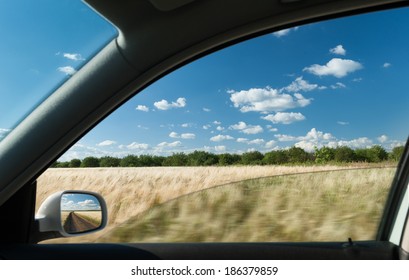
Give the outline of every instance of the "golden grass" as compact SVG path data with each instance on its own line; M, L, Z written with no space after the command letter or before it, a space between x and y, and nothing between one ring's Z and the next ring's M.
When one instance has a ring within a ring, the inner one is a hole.
M102 212L100 211L75 211L75 214L86 220L97 227L98 227L101 225L102 219Z
M109 168L87 169L49 169L38 179L37 208L47 196L59 190L77 189L94 191L100 193L107 201L109 217L109 223L107 229L102 232L82 237L56 240L59 242L91 242L100 237L106 235L108 231L123 223L129 219L153 207L176 198L205 189L224 184L254 178L278 175L348 168L349 167L329 166L244 166L240 167L163 167L141 168ZM284 209L273 209L280 213L289 212L285 219L297 220L297 215L301 215L305 209L296 202L298 198L292 200L295 212ZM270 201L275 201L274 205L279 205L278 201L283 201L294 195L289 193L284 197L282 193L275 194L269 191L261 196L266 198L268 193L271 193ZM356 181L358 186L364 186L363 190L367 189L367 181L358 175L356 178L348 177L349 181ZM316 185L331 185L334 181L330 178L321 177ZM303 180L298 183L305 186L304 192L310 187ZM323 227L334 227L334 223L323 223ZM384 183L388 188L391 180L390 175ZM240 197L236 199L232 191L232 201L239 201ZM329 219L332 214L328 213L325 219ZM184 212L190 213L189 207ZM285 188L276 188L281 189L283 193ZM225 240L223 236L219 241ZM255 241L255 236L250 238ZM294 190L296 194L299 190ZM337 215L337 219L342 216ZM192 220L197 219L192 216Z

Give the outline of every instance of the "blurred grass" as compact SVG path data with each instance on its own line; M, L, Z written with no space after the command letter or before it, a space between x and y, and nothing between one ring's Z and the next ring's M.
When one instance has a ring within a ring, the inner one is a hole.
M384 206L396 168L370 168L278 176L256 179L252 179L211 188L182 196L165 203L157 205L131 218L95 241L99 242L253 242L276 241L345 241L349 236L354 240L374 240Z

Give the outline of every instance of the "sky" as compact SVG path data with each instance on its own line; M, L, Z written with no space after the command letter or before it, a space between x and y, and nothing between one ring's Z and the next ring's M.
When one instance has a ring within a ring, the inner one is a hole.
M64 211L92 211L101 210L101 207L99 202L97 198L94 196L87 194L71 193L67 193L62 195L61 200L61 210Z
M0 138L16 125L28 113L55 90L58 86L68 79L99 50L117 35L117 30L93 11L80 0L38 0L34 1L26 0L15 0L11 1L0 1L0 37L2 41L0 45L0 57L1 61L0 74Z
M344 146L359 148L381 145L388 150L405 143L409 129L407 109L409 105L409 85L406 81L409 61L409 9L401 9L362 15L300 26L265 35L227 48L200 59L173 72L145 89L104 120L63 155L60 160L67 160L89 156L112 156L121 157L131 154L169 155L173 153L200 150L216 153L240 153L257 150L263 152L296 146L312 152L315 147L327 146L331 147ZM83 49L75 44L57 43L63 35L54 35L55 45L39 63L46 63L51 76L56 76L53 81L63 81L75 74L75 70L87 61L92 54L117 33L115 29L81 6L79 10L86 14L83 20L98 23L84 25L76 30L85 40L98 29L101 35L90 47ZM0 135L12 126L0 120ZM14 94L5 100L10 104ZM0 92L4 91L0 82Z

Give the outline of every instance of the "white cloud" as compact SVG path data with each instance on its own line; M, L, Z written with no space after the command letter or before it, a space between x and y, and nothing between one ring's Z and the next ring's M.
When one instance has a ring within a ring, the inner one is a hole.
M240 143L247 143L249 140L246 138L237 138L237 140L236 141Z
M208 125L204 125L201 127L205 130L207 130L212 126Z
M324 133L320 131L316 130L316 128L312 128L306 135L306 136L299 138L302 140L332 140L335 138L329 133Z
M341 121L336 122L340 125L349 125L349 122Z
M234 107L239 108L241 112L249 112L253 111L266 113L271 112L281 111L298 107L304 107L310 104L312 99L308 99L304 98L301 94L297 93L293 95L282 93L275 89L268 87L264 88L252 88L248 90L243 90L238 92L232 91L228 91L231 95L230 99L233 103Z
M154 103L154 105L157 109L162 110L168 110L174 108L181 108L186 106L186 99L182 97L179 98L175 101L177 102L173 102L169 103L167 100L161 99L163 100Z
M132 143L126 146L126 148L133 150L145 150L149 149L149 145L144 143L142 143L132 142Z
M138 105L135 109L140 111L147 112L149 111L149 108L147 106L143 105Z
M234 125L232 125L229 127L230 129L239 130L245 129L247 126L245 122L240 121L240 122Z
M179 135L179 134L175 132L171 132L169 135L169 137L174 138L191 139L195 139L195 137L196 135L192 133L183 133Z
M282 89L290 92L309 91L310 91L314 90L318 88L318 85L316 84L310 84L308 81L304 80L302 76L301 76L297 78L290 84L290 85Z
M275 147L276 143L276 141L272 140L268 141L265 145L265 148L270 149Z
M305 120L305 116L300 113L288 112L279 112L275 114L271 114L260 118L270 121L275 124L279 123L286 124L290 124L297 121L301 121Z
M210 140L210 141L217 142L223 141L226 140L233 140L234 138L229 135L223 135L219 134L219 135L211 137Z
M317 147L317 145L313 143L308 141L303 140L294 144L295 147L301 148L306 151L309 152L313 152L315 147Z
M180 125L182 126L180 127L187 128L192 126L192 125L188 123L184 123Z
M82 56L81 54L75 53L65 53L64 52L63 57L68 59L71 60L77 61L81 61L85 60Z
M266 125L266 128L271 132L276 132L279 130L271 125Z
M243 133L246 134L257 134L263 132L263 128L259 125L248 125L248 127L240 131Z
M216 130L221 131L225 129L225 128L221 126L217 126Z
M338 82L334 85L331 85L331 88L334 89L346 88L346 85L340 82Z
M146 127L145 127L141 125L137 125L137 128L144 129L144 130L148 130L150 128Z
M351 81L356 82L360 82L364 79L362 78L355 78Z
M116 141L108 140L104 140L106 141L103 141L97 144L97 146L110 146L116 144Z
M4 138L11 130L9 129L0 128L0 140Z
M247 142L249 143L247 144L252 145L260 145L264 143L266 141L263 139L255 139Z
M275 37L279 38L287 35L292 31L294 31L298 30L298 27L293 27L295 28L291 28L285 29L272 33Z
M392 64L387 62L386 61L383 65L384 68L388 68L392 66Z
M297 141L297 137L296 137L289 135L281 134L277 134L273 136L276 137L278 141L282 142L286 142Z
M179 134L175 132L171 132L169 135L169 137L174 138L180 138Z
M208 112L212 111L210 110L212 109L206 108L204 106L203 111Z
M342 45L338 45L335 47L330 49L330 53L340 55L346 55L346 51L343 47Z
M162 147L160 148L169 147L179 147L183 144L179 141L175 141L170 143L166 142L162 142L157 145L157 147Z
M182 133L181 136L182 139L195 139L196 135L192 133Z
M337 142L337 145L340 146L347 146L353 148L366 148L372 146L373 142L369 138L365 137L360 137L360 138L349 140L342 140Z
M69 66L65 66L63 67L58 67L57 70L67 75L71 76L75 74L77 72L73 67Z
M384 143L388 141L388 139L389 139L387 135L382 135L376 139L381 143Z
M112 149L108 150L103 150L103 149L92 146L88 146L80 143L78 143L73 146L61 156L58 160L59 161L69 161L75 158L82 159L89 156L97 157L110 156L121 157L125 156L130 152L124 151L112 151ZM121 147L125 149L125 146Z
M226 146L221 145L219 146L215 146L214 148L216 152L222 152L226 151Z
M306 142L314 144L312 145L320 146L322 141L326 143L336 140L334 136L332 134L319 131L315 128L313 128L304 136L295 136L279 134L275 135L278 141L282 142L286 142L299 141L300 145L307 147L309 144L307 146Z
M214 121L213 124L217 125L221 125L221 122L219 121Z
M363 68L362 64L358 62L351 60L347 59L333 58L325 65L321 65L315 64L305 68L302 70L311 73L318 76L324 76L331 75L340 78L344 77L350 73L354 72Z
M341 146L346 146L350 147L354 149L361 148L365 148L369 147L373 145L373 141L366 137L362 137L350 140L340 140L335 137L330 133L325 133L316 129L317 128L313 128L304 136L296 136L277 134L275 136L279 142L296 142L294 145L303 149L309 152L314 151L314 147L320 148L324 146L335 148Z
M95 205L95 202L92 200L87 200L83 201L79 201L78 203L81 207L82 206L93 205L91 204Z
M245 134L257 134L263 132L263 128L259 125L247 125L245 122L241 121L236 124L229 127L230 129L237 130Z

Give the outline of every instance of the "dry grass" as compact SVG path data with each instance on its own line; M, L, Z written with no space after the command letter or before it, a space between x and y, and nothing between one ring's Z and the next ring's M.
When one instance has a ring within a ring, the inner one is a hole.
M349 167L321 166L296 166L292 167L284 166L275 167L269 166L246 166L242 167L180 167L130 168L70 169L49 169L38 179L37 206L49 195L59 190L76 189L83 189L98 192L107 200L109 219L109 224L106 230L89 236L60 240L56 242L81 242L86 241L91 242L107 233L111 229L133 217L153 207L181 196L231 182L241 181L246 179L294 173L340 169ZM292 199L296 205L291 205L299 210L288 215L299 215L298 212L302 213L304 208L300 206L296 199ZM274 205L278 205L278 201L286 198L280 193L276 194L272 193L271 199L275 199ZM316 186L332 184L330 178L328 183L322 177ZM360 182L362 176L356 176L358 185L365 186L366 182ZM283 209L275 209L278 213L282 213ZM300 183L308 188L303 179ZM330 223L324 223L331 227L335 226ZM231 201L240 201L240 197L236 197L238 198ZM262 197L266 197L267 193L263 193ZM231 192L232 198L234 198L234 192ZM390 183L390 177L388 182L386 188ZM187 207L186 211L191 213Z
M98 227L101 225L102 219L102 212L100 211L75 211L75 214L86 220L97 227Z

